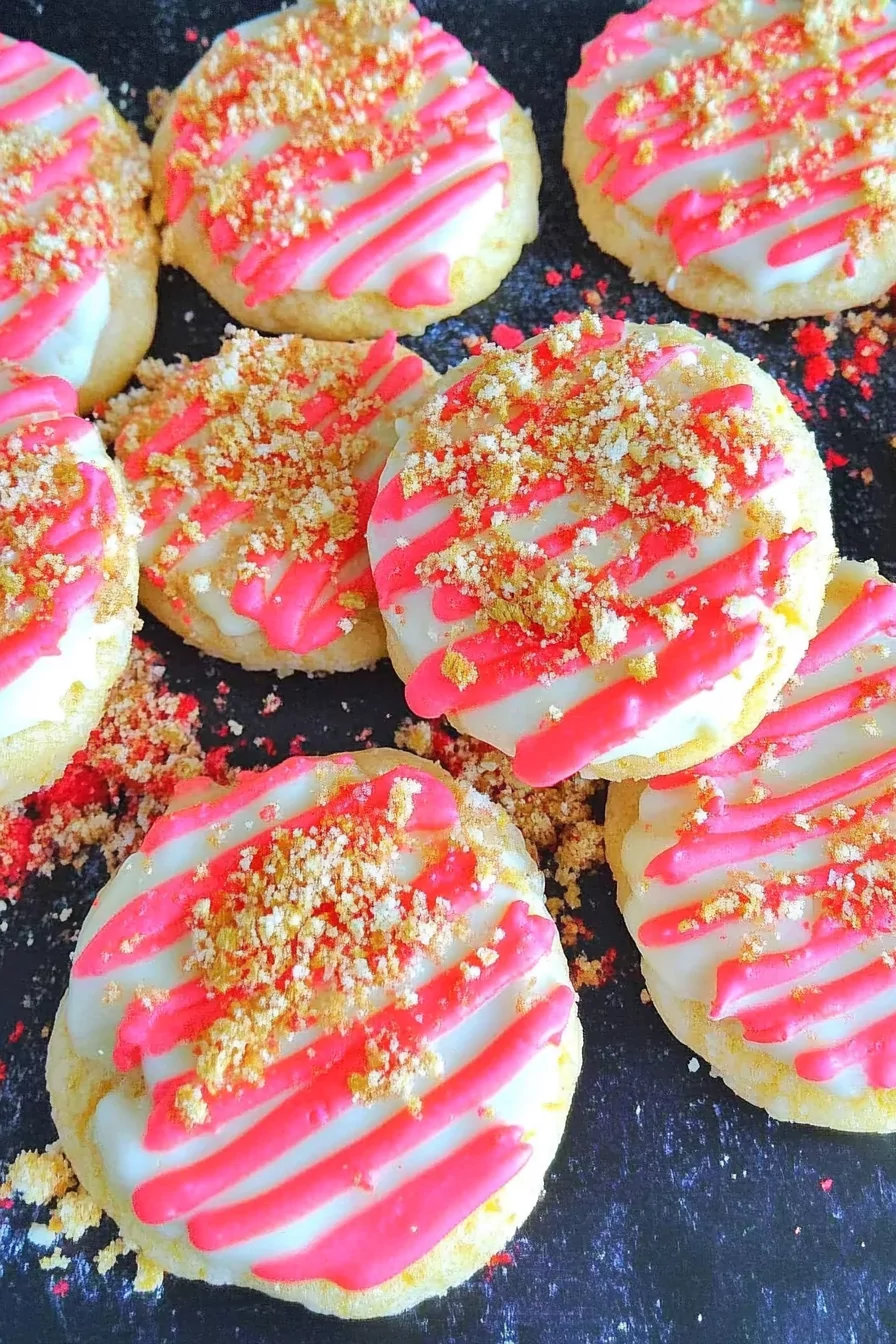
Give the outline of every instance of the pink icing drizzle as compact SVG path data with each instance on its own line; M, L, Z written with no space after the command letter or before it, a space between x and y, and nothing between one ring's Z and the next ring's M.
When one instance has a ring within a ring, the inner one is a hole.
M321 284L335 299L348 299L407 249L435 233L509 177L507 161L486 162L500 150L490 126L504 118L514 104L511 96L495 84L486 71L476 64L420 106L411 152L416 162L403 167L383 185L374 186L359 198L333 210L326 228L314 223L303 238L282 237L270 230L254 235L240 234L224 216L214 216L204 204L198 211L216 255L233 257L233 278L248 289L244 299L249 307L268 302L300 284L313 263L324 262L340 243L360 233L368 236L347 256L332 262ZM289 141L254 166L245 187L249 200L261 201L268 191L269 173L286 164L299 180L299 192L314 202L329 185L355 175L373 174L368 152L355 149L336 155L323 144L317 153L305 152ZM443 306L451 301L449 256L436 252L401 269L388 286L388 298L398 307ZM427 80L439 79L465 52L458 40L418 17L415 60ZM198 192L190 172L168 163L168 219L177 222ZM175 152L182 148L201 151L206 131L179 110L174 116ZM240 152L241 138L235 133L208 157L218 165ZM368 117L384 121L395 95L365 110ZM397 140L392 161L397 165L408 158L408 146ZM256 44L234 32L227 37L251 50Z
M729 802L752 777L770 743L779 759L815 748L816 735L892 701L896 682L892 665L811 695L811 679L840 663L858 667L871 640L896 633L896 588L874 578L815 637L798 671L804 697L772 713L744 742L697 770L650 782L657 791L689 787L697 774L710 780L715 793L704 805L706 821L681 832L673 845L651 859L644 875L665 887L681 885L710 870L738 870L767 856L785 856L812 840L833 838L863 821L890 814L896 749L887 749L843 770L836 755L817 761L821 777L787 794L776 793L759 803ZM767 904L829 892L831 882L854 884L856 909L866 910L858 928L822 912L806 925L806 940L786 951L765 950L755 961L722 957L716 969L716 993L709 1015L739 1021L747 1041L775 1044L806 1035L793 1063L797 1075L810 1081L827 1082L849 1067L860 1067L870 1088L896 1086L896 1054L892 1045L892 1014L857 1029L850 1028L850 1016L878 995L884 1009L893 990L894 972L880 956L880 936L893 934L896 924L888 900L873 895L865 909L863 866L896 859L896 841L883 840L862 848L860 856L800 869L799 885L762 877ZM716 934L737 940L744 927L735 915L706 923L698 903L670 909L641 923L637 937L646 951ZM840 956L866 948L867 963L838 974L834 967ZM813 1028L840 1021L833 1043L821 1046L813 1043ZM871 880L888 889L886 869ZM807 976L813 987L810 993L798 991ZM765 996L761 1006L749 1002L760 991ZM830 810L849 799L847 813Z
M67 565L82 567L83 572L72 581L56 585L49 604L43 603L40 615L0 638L0 690L24 675L41 657L59 655L60 643L76 614L92 600L103 582L104 528L114 519L118 507L106 472L88 462L76 463L83 485L81 496L63 512L58 503L43 504L40 511L53 510L54 520L41 536L33 553L18 556L18 568L27 568L40 557L52 552L61 556ZM6 427L0 439L0 465L15 478L15 462L23 453L38 454L51 448L76 454L78 441L90 434L90 426L74 414L77 402L75 391L61 379L49 378L17 380L0 392L0 424ZM20 605L32 600L27 572Z
M385 455L381 453L366 478L356 480L357 526L354 536L325 551L318 547L310 555L270 552L250 557L267 575L235 580L229 596L233 611L257 622L271 647L303 656L342 638L350 611L339 601L346 592L358 593L373 606L374 588L364 537ZM425 365L417 355L396 354L396 334L390 331L373 343L341 399L310 389L302 406L303 418L296 431L314 430L328 443L335 443L343 435L361 434L377 416L409 393L424 379ZM196 544L191 538L192 525L198 524L204 537L225 531L230 524L245 521L265 502L240 499L221 488L206 492L187 512L187 526L178 526L165 540L166 557L176 551L179 560L187 556ZM151 469L151 458L175 453L215 421L202 399L167 420L123 462L126 476L136 482ZM156 485L143 512L146 536L184 512L183 495L169 485ZM354 396L372 393L371 402L362 415L352 405ZM164 587L165 574L151 565L145 571L149 580ZM198 485L202 484L202 448L195 448Z
M861 121L881 99L870 92L890 75L896 60L896 34L889 19L857 24L853 37L843 43L838 68L820 64L798 18L769 3L770 17L744 38L750 43L755 71L773 71L776 54L801 53L804 67L776 79L775 95L767 107L755 91L742 92L744 85L738 70L726 63L726 48L701 56L686 53L676 72L679 91L666 95L652 78L615 88L599 101L586 124L586 134L598 147L586 173L586 182L599 182L599 189L616 202L637 201L638 193L668 173L686 183L689 166L705 159L720 159L739 147L762 143L768 160L798 114L811 125L837 119L847 111ZM773 231L765 248L766 264L775 269L844 244L852 223L873 213L872 206L855 201L862 188L862 173L878 161L848 133L837 139L832 156L807 149L787 181L800 183L798 192L769 197L770 178L763 173L724 192L685 188L668 197L656 213L654 228L670 238L681 266L766 230ZM666 19L690 19L704 36L710 24L700 18L713 7L702 0L671 5L665 0L652 0L636 13L611 17L603 34L583 48L581 69L569 85L583 91L606 75L613 84L626 63L644 56L654 46L654 29L663 30ZM726 123L716 135L692 142L686 107L688 93L701 79L728 91ZM839 202L845 207L822 220L801 224L801 220L826 202ZM645 90L641 106L633 113L623 101L630 87ZM855 256L850 249L841 261L846 274L855 274ZM860 168L842 168L858 151L866 160ZM723 220L722 209L734 203L740 212ZM646 140L653 146L652 158L639 153ZM787 236L777 236L788 223Z
M692 628L669 642L657 620L640 607L625 613L629 632L613 653L617 657L655 651L658 676L643 684L629 674L579 699L556 723L544 722L517 742L513 765L520 778L536 786L550 786L632 739L684 702L740 667L757 649L764 634L757 615L732 620L724 612L731 597L756 595L766 604L773 603L795 555L813 539L810 533L796 531L769 542L759 538L651 597L654 607L681 598L683 612L696 618ZM409 708L422 717L456 714L493 705L532 687L543 677L570 678L591 666L565 630L561 636L490 621L483 630L453 639L448 647L473 665L477 676L460 689L444 668L444 646L419 661L405 684ZM401 611L400 600L424 587L418 572L421 563L459 539L489 527L494 509L484 509L476 526L465 521L443 484L429 484L405 498L399 472L381 488L370 518L373 525L400 524L443 500L452 502L451 512L418 535L392 546L378 561L373 574L381 608ZM646 533L595 574L595 581L611 578L624 590L680 556L691 554L698 538L690 528L670 526ZM548 558L570 548L578 532L587 526L599 535L625 527L631 515L618 504L537 538ZM549 476L523 488L504 512L513 517L534 515L552 500L574 491L575 485ZM748 384L736 384L700 394L691 401L696 415L750 410L754 393ZM434 619L447 622L479 613L479 601L447 584L429 584ZM739 480L732 510L787 474L783 460L768 447L753 476ZM692 347L671 345L655 352L636 372L645 384ZM445 421L470 408L470 373L446 390ZM625 333L623 323L606 321L601 336L581 340L578 354L619 343ZM562 362L541 342L531 349L539 375L547 380ZM550 429L549 413L536 401L532 417L534 437ZM672 470L664 468L670 494L692 488Z
M208 1096L209 1119L187 1130L171 1107L177 1089L196 1075L171 1076L156 1084L143 1144L150 1151L172 1151L201 1134L222 1134L222 1142L203 1157L149 1178L133 1192L134 1213L154 1225L186 1217L191 1243L211 1252L287 1226L352 1189L369 1192L360 1207L299 1253L270 1257L252 1266L258 1277L288 1282L324 1277L347 1288L372 1287L406 1268L498 1190L528 1161L532 1150L517 1127L481 1119L480 1130L412 1177L378 1196L379 1176L462 1116L477 1113L543 1049L559 1043L573 1007L572 989L561 984L517 1013L499 1035L428 1091L419 1119L402 1110L373 1114L368 1131L332 1154L239 1200L225 1198L235 1185L327 1125L353 1104L347 1076L363 1064L366 1035L384 1026L407 1044L440 1037L529 973L555 944L554 923L516 900L505 907L496 925L502 933L499 956L471 981L452 964L419 986L417 1003L407 1008L389 1004L345 1033L322 1033L309 1048L283 1055L267 1069L260 1087L242 1087ZM481 899L473 853L457 847L451 833L459 815L452 787L428 774L401 766L373 780L346 786L325 804L315 804L277 824L305 828L334 815L383 813L395 778L411 778L419 784L409 829L428 832L440 853L415 883L429 898L447 900L459 912ZM193 1039L213 1011L199 981L186 980L157 1003L134 1002L121 1018L113 1061L120 1072L139 1066L145 1054L163 1054L175 1044ZM166 881L133 898L76 955L73 976L111 976L134 957L121 941L137 936L138 960L151 960L157 945L155 931L186 909L176 886ZM298 757L262 776L246 775L224 796L198 800L156 823L162 834L148 837L149 853L179 842L258 803L275 788L305 775L310 764ZM207 894L204 884L179 876L189 905ZM239 836L217 858L235 866L242 843ZM251 1119L237 1139L222 1128L241 1115ZM275 1098L277 1105L255 1115ZM220 888L225 869L215 874Z
M4 128L35 124L61 108L96 98L96 83L77 67L65 67L50 75L54 58L32 42L22 42L0 35L0 135ZM0 361L25 362L36 353L47 339L64 326L83 297L93 289L102 274L104 256L97 248L83 249L79 277L66 280L58 276L44 288L28 291L21 306L0 322ZM82 199L84 191L96 182L90 166L94 138L101 125L99 118L88 113L59 137L59 153L49 163L36 166L27 199L34 205L56 205L62 196L61 210ZM23 292L14 268L15 250L4 243L0 247L0 300L7 300ZM49 78L30 92L8 100L7 86L47 68ZM33 213L42 225L39 209Z

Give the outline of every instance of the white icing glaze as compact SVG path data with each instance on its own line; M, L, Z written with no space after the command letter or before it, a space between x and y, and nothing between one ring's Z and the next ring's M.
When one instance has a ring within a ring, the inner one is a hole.
M95 605L88 604L77 612L59 643L59 653L38 658L20 677L0 688L0 741L39 724L65 723L66 714L63 700L77 684L95 690L101 683L98 653L100 644L126 641L131 621L124 615L103 623L97 620Z
M653 175L624 202L616 203L616 216L626 229L649 242L662 230L661 217L666 206L684 191L716 193L725 174L738 183L763 180L774 155L792 150L799 142L790 129L754 142L731 146L727 134L717 144L689 153L681 164ZM717 55L729 46L731 39L700 25L700 15L696 17L697 28L684 28L661 19L648 23L643 38L650 49L603 64L585 85L570 86L569 101L583 101L590 115L608 96L653 78L671 65L675 67ZM717 245L705 258L736 277L757 294L767 294L786 284L808 285L822 275L838 273L850 247L845 240L782 265L769 265L769 249L790 236L797 224L788 216L732 243ZM783 16L800 14L800 0L745 0L736 38L766 27ZM812 207L809 202L797 219L800 230L836 216L863 203L858 190ZM878 144L861 159L855 155L837 159L836 174L865 166L874 158L886 161L896 155L896 141ZM851 45L874 41L896 29L896 4L885 5L883 23L870 26ZM831 142L843 134L844 121L813 120L812 128ZM862 104L889 97L888 86L881 81L861 91ZM635 112L631 124L641 138L667 121L641 120ZM731 117L731 136L751 128L753 117L744 115ZM743 93L742 85L725 94L728 104ZM795 71L788 65L780 78L790 77ZM677 276L671 276L667 287L673 293ZM652 228L643 228L645 215ZM818 62L806 60L803 69Z
M653 756L728 730L742 715L745 695L768 666L774 648L791 644L786 615L772 607L763 609L764 634L754 653L733 672L676 706L651 726L595 759L595 766L631 755ZM637 653L630 648L623 659L614 659L525 687L485 706L453 712L452 721L460 730L489 743L512 756L521 738L536 731L551 709L565 711L626 675L625 662ZM476 616L453 622L440 621L433 612L431 587L425 585L381 607L383 618L413 670L437 649L445 649L479 630ZM631 586L632 595L643 599L704 569L744 546L752 534L748 503L732 511L725 527L715 535L697 538L691 552L682 551ZM399 522L372 520L367 534L373 568L395 548L420 537L453 512L450 499L440 499ZM509 531L516 540L533 541L590 511L584 495L576 490L510 523ZM754 499L780 515L782 532L792 531L798 524L800 501L787 477L761 490ZM562 553L584 555L597 567L608 563L623 552L631 541L614 531L600 534L595 545ZM412 446L412 422L400 425L399 440L381 476L380 491L403 469ZM672 392L679 383L678 363L694 364L693 350L683 346L682 354L655 378L656 385ZM466 374L475 361L468 361L444 375L433 395L446 389ZM714 385L710 365L706 377L680 394L685 400ZM795 666L798 654L789 658L790 671ZM538 343L535 337L521 348L526 349Z
M626 835L622 849L622 865L631 893L624 907L625 919L650 971L675 998L699 1001L709 1010L716 996L718 966L738 958L744 939L758 933L769 954L796 950L807 945L809 925L822 913L822 894L801 893L793 888L793 909L769 922L740 920L706 926L697 937L666 945L644 944L638 934L647 920L711 899L730 886L733 874L766 881L771 873L800 874L832 863L826 840L814 836L795 846L690 873L683 883L672 885L645 873L653 859L678 844L678 833L700 804L697 784L685 783L675 789L645 788L640 797L638 819ZM896 704L890 699L868 713L830 723L811 734L801 749L729 775L715 775L710 761L696 773L712 779L729 806L745 805L757 783L769 792L769 799L789 796L882 755L896 745ZM844 1041L896 1011L896 982L866 999L803 1028L783 1042L744 1042L744 1048L791 1064L805 1052ZM792 680L780 700L784 709L895 666L896 634L879 633L816 672ZM896 951L896 933L877 933L805 973L798 970L781 985L752 990L732 1003L726 1016L784 1000L797 985L802 990L829 984ZM820 620L820 632L853 601L864 584L877 576L874 566L841 561L833 577L850 588L828 600ZM867 1090L869 1084L861 1066L851 1065L820 1084L839 1096L855 1096ZM836 801L852 808L882 796L887 780L837 793ZM808 817L829 817L830 805L807 810ZM754 736L762 741L762 727Z
M482 239L504 207L505 186L498 182L454 213L453 217L388 259L357 286L357 293L386 293L395 280L407 270L438 253L447 256L451 265L480 252ZM487 123L488 147L455 171L447 171L405 205L392 209L353 230L351 236L330 246L325 253L304 268L291 287L302 292L320 291L335 268L357 249L388 230L408 213L463 179L505 158L500 139L506 116ZM369 196L406 170L414 155L401 155L380 168L361 173L356 180L327 185L321 194L321 203L334 212ZM475 66L471 55L459 46L425 82L416 105L422 110L455 82L465 80ZM225 165L248 159L257 163L290 139L290 128L279 127L255 134L249 142L239 145L221 162ZM307 13L316 6L307 1L238 26L237 31L249 39L256 38L283 18L283 13ZM195 240L205 233L198 217L205 197L196 194L187 209L187 227ZM414 153L437 147L447 136L437 127ZM419 18L412 9L395 31L408 33L417 26ZM250 247L244 243L231 256L231 261L238 261ZM440 24L431 24L431 35L443 31ZM398 102L392 116L405 109L405 104ZM227 40L223 34L217 38L213 48ZM384 29L380 37L385 43L391 35ZM302 195L297 184L297 199ZM496 86L489 76L490 88Z
M66 320L51 330L34 351L20 360L22 366L36 374L63 377L78 389L86 382L99 340L110 315L110 296L108 276L104 271L82 296ZM101 108L105 100L99 85L93 80L93 92L82 100L67 100L33 118L28 125L60 136ZM24 95L43 87L67 69L81 70L73 61L46 51L46 61L36 69L17 79L0 83L0 110ZM0 327L35 297L35 290L27 289L0 303ZM29 210L36 217L52 209L61 193L59 188L45 192ZM14 41L0 34L0 52ZM0 142L4 133L0 127Z
M29 665L21 675L0 688L0 741L41 723L60 723L65 721L64 698L78 683L92 690L101 684L102 675L99 665L99 649L101 644L126 642L131 624L131 614L125 611L110 620L98 621L95 603L90 602L78 609L60 640L58 653L41 657ZM84 420L82 436L69 442L68 447L76 461L95 464L105 471L108 465L108 458L98 433L92 425ZM112 532L107 539L105 556L114 564L118 546L116 535ZM0 439L6 436L26 421L6 421L0 425ZM55 418L43 413L26 417L28 424ZM9 389L11 380L0 373L0 394Z
M271 771L270 789L229 816L232 825L222 846L201 826L158 846L149 864L139 851L126 861L89 911L78 943L77 956L118 911L161 882L231 848L242 848L271 823L260 818L262 810L276 804L282 822L313 805L335 767L324 761L314 769L291 779ZM100 1100L90 1125L91 1135L103 1155L106 1178L119 1200L127 1202L140 1182L213 1153L248 1130L287 1094L257 1105L211 1134L201 1133L172 1150L148 1153L142 1141L149 1108L148 1098L129 1088L113 1088ZM461 1113L442 1131L418 1145L377 1173L375 1195L378 1200L495 1122L522 1125L537 1160L549 1151L538 1120L543 1098L559 1092L559 1050L550 1044L540 1049L515 1077L489 1100L490 1118L476 1112ZM97 977L73 977L66 1003L66 1020L75 1050L85 1059L110 1057L123 1011L140 984L168 989L184 982L183 957L191 948L187 938L161 951ZM447 1077L477 1055L517 1018L521 992L529 1003L568 981L564 958L555 934L550 951L536 965L435 1042ZM217 1208L270 1188L375 1129L403 1108L400 1100L353 1106L201 1207ZM370 1204L371 1193L356 1188L271 1232L201 1256L211 1282L228 1282L262 1259L300 1249ZM520 899L520 891L501 879L467 913L468 932L449 949L437 969L453 965L482 945L511 902ZM160 1056L146 1056L140 1066L148 1089L190 1066L189 1048L182 1045ZM400 859L397 874L411 881L423 864L422 848L432 832L423 834ZM314 1043L320 1033L313 1027L280 1044L281 1058ZM223 795L225 790L212 786L174 801L171 812ZM437 970L433 962L419 956L410 984L417 989L426 984ZM485 835L492 835L494 809L471 789L467 799L481 808ZM174 1220L156 1229L177 1240L188 1236L185 1220ZM521 855L503 852L507 875L527 867ZM430 1081L417 1086L425 1107ZM112 1001L107 989L111 979L121 990ZM532 910L545 913L535 897Z

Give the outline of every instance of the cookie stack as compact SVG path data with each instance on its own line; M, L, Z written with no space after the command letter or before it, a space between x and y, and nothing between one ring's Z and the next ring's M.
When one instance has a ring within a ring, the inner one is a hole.
M490 295L537 233L540 162L529 117L454 38L402 0L319 0L242 25L219 38L169 100L151 152L152 206L164 261L185 267L240 324L208 359L140 365L136 388L121 394L152 334L156 256L145 155L83 72L23 41L0 46L0 137L10 177L0 255L0 453L4 533L0 651L0 801L18 798L56 776L90 731L127 656L137 585L145 608L202 652L274 674L352 672L389 654L413 711L499 748L534 789L580 774L609 781L607 849L653 1000L673 1031L713 1063L734 1089L779 1117L845 1128L891 1129L896 899L892 854L896 600L874 565L836 560L827 477L808 429L759 364L684 325L640 325L585 312L508 351L491 347L442 376L398 341ZM100 895L83 927L50 1048L48 1077L55 1119L78 1176L134 1243L177 1274L249 1286L348 1317L393 1313L463 1280L499 1249L532 1208L561 1136L582 1058L575 999L537 869L505 813L437 768L401 752L296 759L225 786L192 780ZM889 286L896 24L885 6L653 0L591 42L570 85L565 156L586 227L599 245L695 308L753 320L826 311L875 298ZM82 412L98 404L110 459Z

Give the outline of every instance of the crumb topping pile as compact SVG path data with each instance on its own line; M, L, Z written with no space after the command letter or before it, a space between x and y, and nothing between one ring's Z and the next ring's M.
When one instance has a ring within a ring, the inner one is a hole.
M16 901L29 874L53 875L57 864L81 869L95 846L99 846L110 873L139 845L153 821L165 811L177 783L203 773L218 773L198 743L199 708L194 696L170 691L164 680L165 669L158 655L136 640L124 673L112 690L103 716L83 750L77 753L58 781L21 802L0 810L0 876L5 900Z
M232 535L214 569L216 587L269 576L268 555L324 560L335 567L345 556L347 543L358 545L365 522L358 499L362 472L372 477L389 444L383 435L394 417L377 390L358 378L362 359L355 348L333 343L322 357L317 346L298 337L267 338L242 329L226 340L220 353L200 362L167 366L156 360L145 360L137 371L142 387L110 401L103 431L125 465L133 500L142 515L152 514L163 491L190 506L212 495L243 506L248 525ZM164 586L185 550L209 540L197 518L181 510L178 531L160 550L148 568L150 576ZM186 437L170 451L152 452L136 471L128 468L128 459L175 418L198 406L208 427ZM358 589L340 593L339 602L348 609L367 606L367 598ZM213 583L209 569L190 574L190 584L198 592Z
M91 1230L99 1227L104 1213L79 1182L70 1164L58 1144L50 1144L44 1151L26 1150L19 1152L10 1164L5 1179L0 1186L0 1199L9 1200L14 1196L31 1205L50 1212L46 1223L34 1222L29 1230L28 1239L36 1245L46 1248L61 1238L67 1243L79 1243ZM119 1236L102 1245L92 1259L99 1275L105 1276L122 1256L135 1252L135 1272L132 1286L136 1292L155 1292L163 1282L163 1271L142 1251ZM67 1270L72 1264L72 1257L56 1244L51 1253L40 1257L39 1264L44 1271Z
M587 314L552 330L532 348L506 351L489 346L470 377L424 404L414 420L409 452L399 478L406 500L437 482L450 498L461 523L458 539L424 559L415 572L424 584L435 587L445 584L476 600L485 619L551 638L562 634L595 664L612 658L640 613L655 618L668 640L691 628L697 618L682 596L656 607L626 589L626 555L634 562L644 537L666 537L682 546L722 530L757 477L761 464L786 442L786 426L772 426L762 407L705 412L687 400L705 386L708 367L705 353L695 345L690 365L677 358L673 380L653 380L650 364L663 350L658 337L633 331L606 348L592 348L605 329L599 316ZM575 533L555 559L538 540L520 538L519 517L539 511L545 485L550 499L561 493L575 514ZM784 519L759 499L748 504L751 536L780 536ZM608 520L612 522L619 565L597 568L587 553ZM476 678L476 668L460 652L449 650L442 671L461 688ZM744 380L732 357L714 349L711 380L715 387ZM632 674L645 681L656 674L651 653L633 660Z
M104 260L136 240L135 210L151 190L148 151L133 131L108 113L99 120L90 140L91 154L87 170L65 173L60 183L54 166L72 150L68 139L37 126L16 124L0 128L0 285L14 292L22 289L55 292L60 286L76 283ZM40 196L40 177L48 172L55 185L45 196L40 210L35 210L35 190Z
M462 817L456 834L436 833L422 845L407 830L421 782L398 774L390 783L386 810L364 809L371 785L359 781L356 769L343 767L322 778L321 815L306 828L277 824L260 842L236 849L219 894L196 899L190 918L192 949L183 968L220 999L220 1015L194 1037L195 1079L179 1087L174 1108L186 1126L200 1124L208 1117L208 1098L237 1085L260 1085L288 1039L312 1027L321 1033L344 1033L388 1004L412 1009L418 999L412 985L422 959L439 964L469 929L448 900L400 877L402 854L419 853L421 872L444 861L451 848L474 849L477 882L484 893L499 879L518 882L501 861L501 853L478 824L473 837ZM413 1086L416 1079L441 1073L441 1060L425 1041L426 1025L422 1020L413 1042L387 1025L366 1033L366 1067L348 1078L354 1100L365 1103L398 1095L414 1108ZM460 963L464 981L473 979L498 956L499 930ZM224 820L209 833L210 858L227 840L232 823ZM359 792L361 806L345 813L341 804L348 788ZM209 874L206 862L192 871L195 882ZM159 993L144 987L139 996L150 1004ZM278 805L270 803L261 816L273 822ZM468 791L459 785L462 808Z
M210 221L222 220L240 237L264 232L280 241L305 237L315 226L330 227L334 215L323 202L320 186L328 181L333 157L345 159L351 179L413 153L421 168L427 157L417 109L427 76L416 52L423 35L407 0L321 0L304 13L290 10L249 38L233 30L209 51L197 72L177 94L174 128L178 139L168 161L169 178L182 175L203 193ZM238 158L221 167L221 157L233 143L241 143L273 126L289 126L289 142L257 168L247 159Z

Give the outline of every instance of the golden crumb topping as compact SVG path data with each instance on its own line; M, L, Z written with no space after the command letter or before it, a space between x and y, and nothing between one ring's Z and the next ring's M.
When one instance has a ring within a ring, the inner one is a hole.
M174 1108L186 1125L202 1124L207 1115L207 1097L237 1083L259 1084L287 1038L312 1026L324 1032L344 1031L389 1001L406 1006L416 1001L411 986L421 955L438 963L467 927L448 902L401 876L404 854L418 852L423 869L445 857L444 838L433 838L421 850L407 832L421 783L399 775L390 781L388 804L382 813L328 808L324 800L320 818L306 828L277 825L263 841L242 847L227 873L218 896L196 900L191 916L192 951L184 967L221 999L221 1015L195 1039L196 1080L179 1088ZM440 1066L434 1053L420 1041L412 1048L388 1030L371 1034L367 1043L368 1068L349 1082L355 1100L369 1102L386 1095L409 1096L414 1078L436 1075ZM347 787L366 790L353 767L341 767L321 776L325 799L342 795ZM477 828L477 875L484 888L494 881L500 856L492 854ZM226 843L230 824L224 822L214 844Z
M148 150L128 127L109 111L103 114L91 138L91 154L87 171L64 176L52 192L40 197L40 209L35 209L35 182L72 151L67 139L39 127L21 124L0 128L0 275L18 289L54 290L61 284L77 283L110 256L136 241L138 210L150 189Z
M605 330L600 317L587 313L554 329L530 347L508 351L490 347L463 380L425 402L413 420L408 453L399 479L406 499L438 481L445 490L460 520L458 538L426 558L415 570L424 585L448 585L475 599L484 619L552 636L575 630L580 651L595 663L610 658L627 637L634 614L644 608L670 640L689 629L697 617L677 598L655 606L638 601L624 586L624 569L602 574L589 553L609 521L619 542L615 553L634 557L645 535L683 545L721 530L754 487L763 462L786 446L788 426L772 422L755 397L746 408L736 396L718 409L710 400L704 408L699 392L745 381L734 355L720 347L709 352L682 329L660 333L628 331L615 344L597 345ZM572 515L569 540L551 550L524 535L521 520L561 494ZM755 500L745 506L757 535L779 536L784 522ZM461 690L473 680L476 669L452 649L441 669ZM682 348L669 377L655 377L673 344ZM648 654L631 671L641 681L656 675Z
M421 137L417 111L426 76L416 51L423 33L407 0L326 0L306 9L291 8L250 36L233 29L216 43L176 96L174 129L178 136L167 165L170 177L186 176L204 193L211 219L223 221L239 235L266 231L282 239L305 237L314 226L326 228L333 218L322 193L313 191L314 178L335 157L373 171L399 156L417 151ZM276 126L289 126L289 145L259 172L248 155L220 166L222 149Z
M183 546L197 546L209 539L201 521L189 512L201 500L217 500L227 519L241 522L224 541L222 555L211 564L217 586L268 576L273 555L337 562L366 524L359 500L364 480L374 477L390 445L399 402L385 402L379 389L383 379L360 374L366 346L314 343L295 336L267 338L243 329L226 339L219 354L200 362L169 366L146 360L137 371L142 387L110 401L103 430L123 462L134 502L142 515L151 517L150 530L160 524L158 499L167 495L181 501L175 515L181 526L153 560L149 573L164 584L182 556ZM187 413L198 414L191 431L169 451L144 451L153 436ZM201 592L214 581L206 571L190 574L192 587ZM366 605L361 593L343 593L342 604L350 611ZM221 514L215 509L206 528L219 534Z
M124 542L130 521L121 517L112 488L101 467L85 460L70 432L61 433L59 418L24 417L0 439L0 638L5 638L37 622L48 621L61 611L71 613L91 597L96 600L98 619L109 618L120 609L126 596L117 572L121 559L111 560ZM85 436L93 435L87 424L82 424Z
M865 77L866 66L843 57L875 42L888 26L886 0L804 0L800 6L762 6L743 0L721 0L685 20L664 15L658 4L656 17L676 51L669 63L647 79L624 84L613 99L613 125L618 147L631 138L639 144L632 157L638 167L654 162L654 136L665 142L670 117L685 124L681 143L695 154L713 146L720 151L746 131L767 142L765 171L746 183L735 182L725 169L716 181L700 184L707 203L714 191L730 198L721 202L711 218L720 235L744 224L749 231L775 222L767 207L784 212L842 174L844 204L856 191L865 209L849 210L843 234L854 258L865 256L874 242L896 222L896 195L890 183L896 115L891 93L893 71L884 67L871 80ZM884 54L871 53L872 69ZM611 43L606 63L615 64Z
M58 1143L53 1143L42 1152L28 1150L18 1153L11 1163L0 1187L0 1199L20 1198L26 1203L50 1210L49 1222L33 1224L28 1238L40 1246L48 1246L58 1237L75 1244L81 1241L87 1232L99 1226L104 1215L102 1209L79 1183L69 1162ZM160 1268L140 1251L136 1251L135 1291L154 1292L162 1283L163 1273ZM100 1249L92 1260L99 1274L105 1276L121 1257L137 1249L119 1236ZM39 1258L39 1266L47 1272L68 1269L73 1259L57 1246L51 1253Z
M84 497L86 488L75 457L66 444L23 450L23 435L40 434L39 422L29 422L0 441L0 617L0 632L5 636L35 620L51 615L57 589L78 580L84 572L83 564L69 563L62 547L50 549L41 543L57 522L76 509Z
M732 873L727 886L701 902L694 916L681 922L682 933L734 918L758 926L743 936L739 956L745 962L757 961L777 939L776 926L782 921L805 921L808 898L818 902L824 917L843 927L865 932L871 937L888 927L896 914L896 861L893 856L890 817L877 800L873 807L850 807L839 802L829 811L829 820L810 813L795 813L788 819L801 832L826 835L825 848L830 866L822 886L802 873L763 862L760 873ZM707 819L706 809L698 808L692 820L698 827ZM889 811L896 807L896 796L889 797ZM710 782L705 780L705 794L709 796ZM762 802L762 796L748 801Z
M20 1152L8 1167L4 1183L0 1186L0 1197L5 1198L16 1196L33 1205L42 1206L60 1199L77 1185L77 1180L70 1165L58 1144L51 1144L42 1152L27 1150Z

